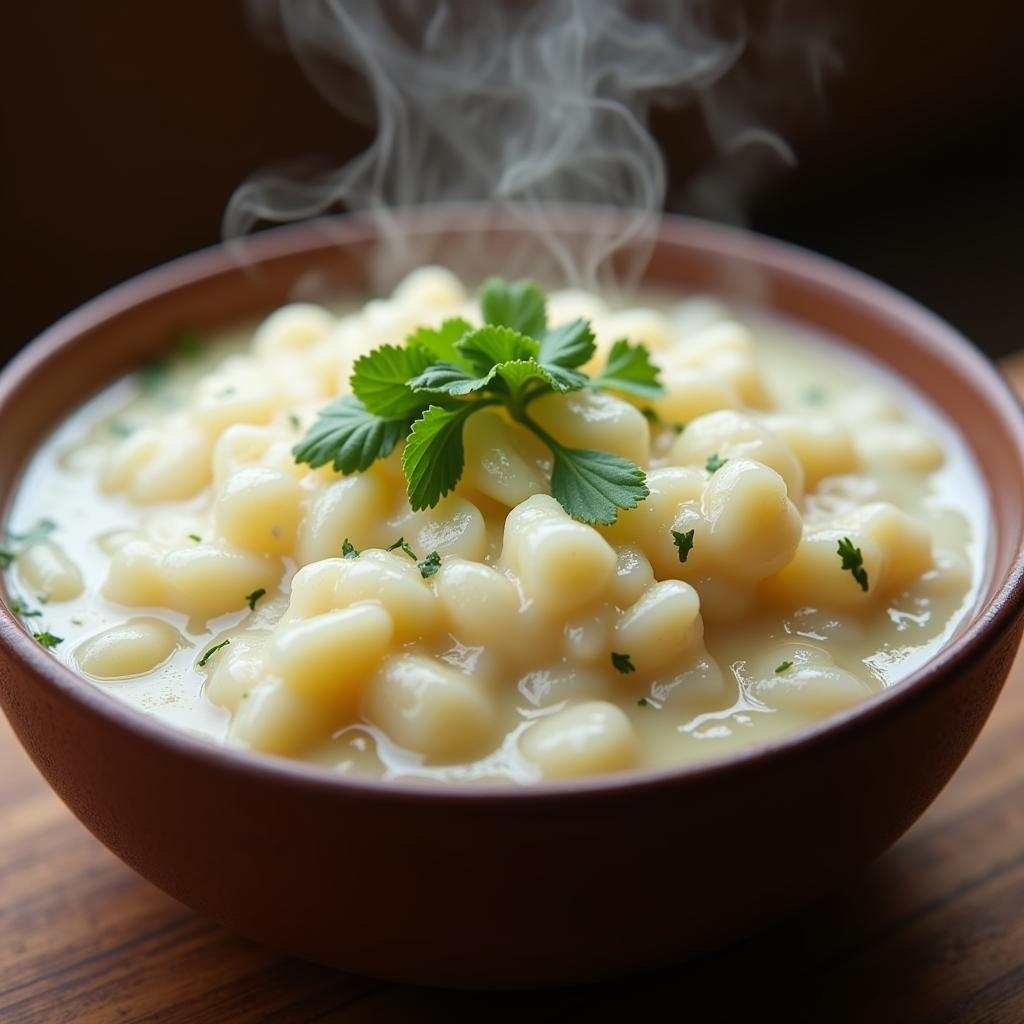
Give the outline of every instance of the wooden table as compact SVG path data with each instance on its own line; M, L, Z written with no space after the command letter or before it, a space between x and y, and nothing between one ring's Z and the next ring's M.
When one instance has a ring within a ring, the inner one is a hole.
M758 1020L821 1022L1020 1024L1024 1021L1024 653L981 739L954 780L923 818L892 850L843 891L788 921L713 956L670 970L582 989L495 995L448 993L379 983L281 957L208 923L134 874L87 833L40 779L4 723L0 726L0 1022L104 1024L111 1021L212 1022L589 1020L607 1015L630 1019L683 1019L697 1023ZM1023 360L1006 367L1013 380L1024 383Z

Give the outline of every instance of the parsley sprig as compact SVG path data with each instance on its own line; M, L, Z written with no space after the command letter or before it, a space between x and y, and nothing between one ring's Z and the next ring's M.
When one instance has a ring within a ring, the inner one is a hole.
M867 571L863 564L863 556L860 548L853 545L852 540L848 537L844 537L839 540L837 553L840 557L842 570L849 571L862 590L866 592L868 588L868 578Z
M438 328L420 328L401 346L384 344L356 361L351 379L352 393L326 407L293 451L296 461L316 467L329 464L342 475L365 470L378 460L388 457L404 438L402 465L412 509L433 508L460 480L464 465L463 431L468 420L479 410L498 405L546 444L552 455L552 494L572 517L588 523L611 524L620 510L633 508L649 494L642 468L610 452L564 446L529 415L528 406L541 395L593 388L649 399L664 393L646 347L620 339L612 346L604 369L592 379L580 369L596 352L591 324L581 318L555 328L548 327L545 294L531 281L508 282L495 278L486 283L480 299L484 325L476 328L461 318L448 319Z

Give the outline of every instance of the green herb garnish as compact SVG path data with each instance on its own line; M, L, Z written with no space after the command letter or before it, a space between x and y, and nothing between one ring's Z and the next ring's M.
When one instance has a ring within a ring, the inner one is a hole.
M405 541L404 536L399 538L385 549L390 552L400 548L412 561L418 561L418 557L411 548L411 546Z
M641 697L637 702L637 706L644 707L657 707L654 703L645 697Z
M136 429L129 424L119 420L113 420L108 423L108 431L112 434L119 437L126 437L132 435Z
M175 350L177 354L187 359L194 359L203 354L206 348L205 336L198 330L190 327L182 329L178 334L175 340Z
M423 578L426 579L435 575L438 571L441 565L441 558L436 550L428 554L424 560L418 563L418 568Z
M775 674L779 674L784 672L791 668L793 664L791 661L783 661L774 670Z
M717 452L709 456L706 461L705 466L707 472L713 474L728 462L728 458L721 458Z
M672 530L671 532L675 546L677 546L679 562L685 563L693 546L695 529L683 532Z
M342 558L351 560L359 557L360 553L349 540L346 536L343 542L342 549Z
M13 613L23 618L40 617L42 612L29 606L22 598L15 597L10 602L10 608Z
M199 544L202 540L201 536L194 533L188 534L188 538Z
M265 588L258 588L251 593L246 595L245 599L249 606L250 610L254 611L256 604L261 598L265 596L267 592Z
M658 369L651 363L649 351L642 345L631 345L625 338L615 342L610 349L605 369L594 379L593 383L596 387L623 392L641 397L657 397L663 394L663 389L658 380Z
M667 421L663 420L655 409L649 406L643 406L638 409L652 426L664 428L673 430L677 434L683 433L684 428L684 424L673 421Z
M42 518L33 526L23 533L19 533L9 530L5 533L9 540L17 542L24 546L30 545L46 538L56 530L58 524L50 518Z
M213 655L220 650L231 643L230 639L226 639L220 643L215 645L206 651L198 663L198 667L204 667Z
M21 533L8 529L5 537L16 544L9 547L0 547L0 569L6 569L10 567L20 550L45 539L57 528L57 524L53 519L43 518L26 531Z
M612 652L611 659L614 668L621 673L628 674L635 671L635 667L632 662L629 654Z
M863 565L863 558L861 550L854 546L850 538L846 537L839 540L837 552L841 558L841 568L845 571L850 571L855 581L859 584L862 591L866 592L868 588L868 579L867 572Z
M33 632L32 636L42 647L51 650L63 642L63 638L59 637L48 631L42 631L40 632Z
M142 392L148 396L152 396L164 387L169 371L169 365L166 359L157 357L149 360L140 367L136 374Z
M548 329L544 294L533 282L490 280L480 296L485 325L476 329L462 319L446 320L439 329L419 328L402 346L384 345L355 361L351 381L352 394L324 408L303 439L292 450L297 461L316 467L329 464L342 475L364 470L389 454L405 439L402 464L412 509L432 508L460 482L464 463L463 432L466 422L477 410L501 405L513 419L534 433L552 451L552 494L572 517L588 523L614 523L620 509L632 509L649 494L642 469L624 458L602 451L568 448L544 431L529 415L528 405L542 395L591 387L651 397L663 392L646 348L622 340L613 344L605 369L592 380L578 369L594 355L595 345L589 323L581 319Z
M292 413L288 415L288 421L292 428L297 431L300 429L301 423L300 418L296 414Z

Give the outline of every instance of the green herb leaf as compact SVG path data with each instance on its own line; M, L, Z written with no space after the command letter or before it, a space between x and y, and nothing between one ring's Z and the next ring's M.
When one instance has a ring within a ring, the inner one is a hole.
M140 367L136 373L136 377L143 394L151 397L165 385L169 370L169 365L166 359L157 357L149 360Z
M633 345L623 338L614 343L610 351L605 368L592 382L595 388L623 392L641 397L657 397L664 394L664 389L659 380L659 369L651 363L648 349L641 344Z
M13 563L17 555L11 550L4 548L0 548L0 569L8 569Z
M433 353L419 345L394 346L383 345L356 360L351 379L353 393L368 411L387 420L406 419L417 414L429 403L429 399L413 390L409 383L437 360Z
M40 617L43 613L36 609L31 608L23 599L17 597L10 600L10 608L13 613L23 618Z
M405 541L404 536L399 538L385 549L390 552L400 548L412 561L417 561L418 557L411 548L411 546Z
M544 332L540 339L539 361L544 364L572 368L580 367L593 356L595 349L594 335L588 321L577 319L568 323Z
M347 536L342 543L342 558L349 560L354 559L359 557L360 553L349 540Z
M203 354L207 346L206 339L202 332L195 328L189 327L179 331L175 340L175 352L186 359L194 359Z
M245 599L249 606L250 610L254 611L256 604L261 598L265 596L267 592L265 588L258 588L251 593L246 595Z
M684 532L673 530L671 532L675 546L677 546L679 562L686 563L689 554L693 547L694 537L695 530L692 529Z
M443 322L439 328L422 327L407 338L407 344L420 346L434 355L437 359L445 362L459 364L463 358L455 344L474 329L470 323L461 318L451 318Z
M673 421L667 421L663 420L656 410L650 406L644 406L639 408L639 410L653 427L670 429L677 434L681 434L685 428L684 424Z
M427 579L435 575L438 571L441 565L441 557L436 550L428 554L424 560L417 565L423 579Z
M705 466L707 472L713 474L728 462L728 458L721 458L717 452L709 456L706 461Z
M49 650L51 650L63 642L63 638L59 637L48 631L33 632L33 637L40 645Z
M549 363L539 364L540 376L558 392L565 392L582 389L588 382L588 377L577 370Z
M536 283L526 280L507 282L499 278L492 278L485 283L480 300L482 314L486 323L505 327L537 339L546 329L547 320L545 295Z
M629 654L616 652L611 652L611 658L612 664L616 670L623 674L629 674L636 670L632 662Z
M188 538L194 541L194 542L201 543L202 539L200 535L193 533L188 534Z
M463 337L457 344L457 349L464 359L481 375L489 375L495 366L506 362L536 359L541 348L536 340L508 327L500 326L484 326L473 331Z
M408 337L405 348L386 344L358 360L351 380L355 394L328 405L293 450L296 460L317 467L328 464L343 474L365 470L377 460L389 456L404 436L406 441L402 461L411 507L416 510L432 507L459 483L464 463L463 428L470 415L486 406L501 405L543 439L553 454L552 492L571 515L586 522L613 523L620 509L632 508L649 494L642 469L611 453L563 447L526 416L526 406L540 394L582 388L590 381L577 367L593 356L594 342L590 325L581 319L547 331L544 294L531 281L508 283L492 279L484 289L481 301L486 324L476 329L462 319L447 320L439 329L423 328ZM656 372L643 347L618 342L605 381L628 390L657 394Z
M574 370L554 365L540 364L533 360L508 361L496 366L495 371L506 384L511 394L516 396L530 380L538 379L543 381L557 392L565 392L582 388L587 382L587 378Z
M432 404L413 424L403 452L402 463L407 482L410 505L414 511L433 507L456 486L461 476L464 464L463 427L466 420L481 406L477 403L465 403L453 410Z
M225 640L208 649L203 655L198 663L198 667L203 668L214 654L231 643L230 639L225 639Z
M300 429L301 422L299 418L296 414L292 413L288 415L288 421L292 428L296 431Z
M854 546L850 538L846 537L839 540L837 552L841 559L841 568L845 571L850 571L855 581L859 584L862 591L866 592L868 588L868 577L867 572L863 565L863 557L860 548Z
M791 661L783 661L774 670L775 674L779 674L784 672L791 668L793 664Z
M19 533L8 529L6 535L9 540L17 542L23 546L31 545L45 539L57 529L57 523L49 518L42 518L25 532Z
M542 438L548 444L554 457L551 481L552 494L572 517L587 523L608 525L616 521L619 509L632 509L649 494L644 471L628 460L604 451L566 448L546 435Z
M322 410L304 438L292 450L297 462L308 463L313 469L332 462L334 470L346 475L365 470L377 460L389 456L408 428L409 419L386 419L369 412L357 398L347 396L332 403Z

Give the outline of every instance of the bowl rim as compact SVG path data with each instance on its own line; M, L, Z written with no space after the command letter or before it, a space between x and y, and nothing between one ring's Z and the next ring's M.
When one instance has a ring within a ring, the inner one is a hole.
M520 785L445 782L416 778L378 779L342 775L325 766L231 747L198 736L142 712L92 684L41 647L5 603L0 602L0 652L20 668L44 680L54 698L165 749L169 754L194 758L215 770L339 794L351 799L423 804L551 803L644 793L654 789L695 785L834 743L917 701L956 678L958 668L996 642L1024 606L1024 546L1018 545L1018 553L987 601L975 607L969 624L943 648L896 684L847 709L784 736L744 750L690 764ZM1024 408L992 362L951 326L916 301L864 273L811 250L748 230L672 214L659 215L656 242L766 264L823 292L841 292L846 303L883 311L887 319L914 333L928 336L938 356L969 374L1018 443L1014 453L1018 474L1024 482ZM369 215L349 214L268 229L244 240L244 253L233 243L218 243L147 270L106 291L59 319L0 368L0 420L10 396L24 384L39 363L120 311L239 266L342 245L364 244L379 238L379 230ZM401 211L402 229L425 234L520 227L487 204L452 203ZM565 204L584 231L591 207Z

